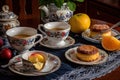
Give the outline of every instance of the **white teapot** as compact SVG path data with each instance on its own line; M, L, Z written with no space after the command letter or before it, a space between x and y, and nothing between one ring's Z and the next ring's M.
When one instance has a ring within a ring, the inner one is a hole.
M71 17L72 15L73 17L73 11L70 10L66 3L62 4L64 5L60 7L62 8L55 7L57 6L53 3L49 4L51 5L46 6L44 5L39 7L39 8L42 12L41 13L41 20L45 23L55 21L63 21L67 22Z

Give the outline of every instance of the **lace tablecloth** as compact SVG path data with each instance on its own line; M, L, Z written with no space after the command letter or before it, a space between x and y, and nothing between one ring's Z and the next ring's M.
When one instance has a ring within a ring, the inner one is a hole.
M109 53L109 56L107 62L104 63L100 65L95 65L97 66L93 65L95 66L80 66L77 68L71 71L67 72L63 75L59 77L56 78L58 79L52 79L55 80L91 80L91 79L100 77L110 72L115 69L119 66L120 66L120 51L116 51L118 52L113 52Z
M20 79L27 80L89 80L100 77L112 71L118 67L119 65L120 67L120 51L112 52L107 52L109 56L107 61L105 63L98 65L87 66L83 65L78 65L67 60L64 55L65 51L66 51L71 48L75 47L82 44L91 44L97 46L98 48L102 48L100 44L96 44L89 42L86 41L82 39L80 35L76 35L72 34L73 35L69 35L74 38L76 42L74 45L64 49L59 49L57 50L46 48L42 46L38 45L30 50L36 49L37 50L42 50L53 54L57 56L61 59L62 63L60 69L55 72L44 76L39 76L35 77L27 76L29 77L18 75L13 73L8 69L4 69L0 68L0 80L22 80ZM9 45L5 45L4 47L9 47ZM6 44L8 44L7 40L6 39ZM15 52L14 55L16 55Z
M97 65L87 66L83 65L79 65L78 67L71 71L66 72L64 75L60 76L55 79L51 79L54 80L91 80L95 78L98 78L107 74L114 70L118 67L120 66L120 51L108 52L106 51L108 54L109 55L107 61L105 63ZM82 43L88 44L92 44L98 47L98 48L102 48L103 49L100 44L96 44L88 42L84 40L82 40L81 36L77 35L75 35L74 38L76 39L76 43L73 47L80 45ZM72 34L71 36L73 36Z

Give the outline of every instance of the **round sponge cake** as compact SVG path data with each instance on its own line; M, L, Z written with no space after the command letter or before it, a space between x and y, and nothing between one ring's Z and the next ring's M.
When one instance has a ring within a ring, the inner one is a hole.
M94 47L96 46L88 45L82 45L77 48L77 52L76 56L81 60L89 62L93 61L99 58L100 55L99 54L98 48Z
M90 29L90 37L94 38L95 36L100 34L100 36L105 35L111 35L111 30L105 31L107 32L101 32L110 28L108 25L104 24L94 24Z

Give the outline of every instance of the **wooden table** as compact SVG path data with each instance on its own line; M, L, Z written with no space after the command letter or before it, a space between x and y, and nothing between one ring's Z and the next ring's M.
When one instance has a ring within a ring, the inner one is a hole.
M106 75L99 78L93 79L96 80L120 80L120 65L118 68L111 72L107 74ZM21 26L26 26L33 27L37 29L37 25L40 24L40 19L39 18L37 19L26 20L24 21L25 20L20 20ZM92 21L91 25L95 23L105 23L109 25L110 26L113 24L109 23L99 20L95 19L92 19ZM120 32L120 27L116 27L118 28L114 28Z

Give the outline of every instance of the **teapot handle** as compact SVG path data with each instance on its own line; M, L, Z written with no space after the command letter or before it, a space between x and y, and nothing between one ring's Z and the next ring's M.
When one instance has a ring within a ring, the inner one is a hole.
M45 36L43 37L47 37L47 34L45 33L46 32L41 29L45 27L44 26L43 24L39 24L38 26L38 30Z
M37 9L40 9L44 11L46 15L47 18L49 16L49 12L48 8L44 5L42 6L41 6Z

